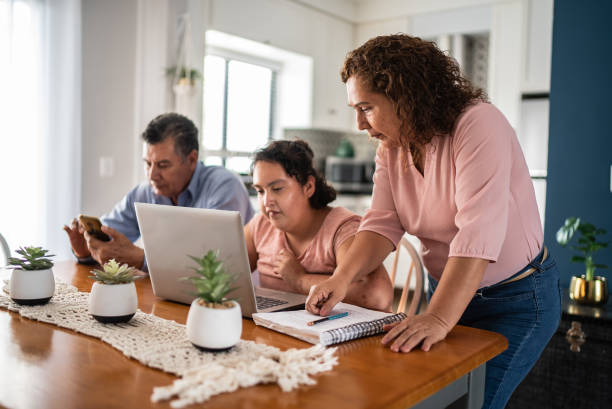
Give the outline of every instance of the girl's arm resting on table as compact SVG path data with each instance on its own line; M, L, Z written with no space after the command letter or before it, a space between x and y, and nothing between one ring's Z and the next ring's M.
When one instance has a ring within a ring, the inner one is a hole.
M318 284L326 280L328 276L327 275L311 272L307 272L298 260L294 256L284 249L281 249L274 260L274 272L278 274L283 281L288 284L292 291L301 294L307 294L311 286Z
M489 261L484 259L463 257L449 257L440 281L425 313L409 317L398 323L385 326L384 329L389 332L382 339L382 344L389 344L392 351L399 352L409 352L422 342L421 350L427 351L436 343L444 339L450 330L456 325L479 286Z
M310 288L310 292L306 304L306 309L314 314L327 315L337 303L344 299L352 282L359 280L375 270L395 247L386 237L370 231L362 231L357 233L349 249L338 265L331 277L323 282Z
M346 298L347 302L367 308L384 311L390 311L393 294L392 286L387 272L383 266L380 264L368 274L361 279L351 282L347 291ZM293 255L283 249L279 253L276 259L276 271L291 288L295 292L307 294L311 288L324 282L329 278L329 274L312 272L307 272ZM337 248L335 260L336 264L341 264L346 257L354 237L348 238Z

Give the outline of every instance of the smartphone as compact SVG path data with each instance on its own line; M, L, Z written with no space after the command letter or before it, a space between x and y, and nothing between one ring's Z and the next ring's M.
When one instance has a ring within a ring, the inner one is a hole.
M100 220L96 217L82 215L78 215L78 219L84 230L99 240L104 241L110 241L111 238L105 233L101 230L102 224Z

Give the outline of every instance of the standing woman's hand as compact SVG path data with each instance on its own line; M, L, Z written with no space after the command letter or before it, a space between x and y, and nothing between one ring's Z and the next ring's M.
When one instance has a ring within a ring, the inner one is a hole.
M396 352L409 352L422 342L421 350L427 351L436 343L444 339L461 317L476 291L481 281L489 261L484 259L464 257L450 257L447 262L444 271L425 313L409 317L398 323L384 326L382 330L389 331L382 339L382 343L386 345L390 344L390 349Z
M439 317L431 313L425 313L408 317L401 321L396 323L385 325L382 330L389 332L382 338L382 343L385 345L391 344L390 349L395 352L409 352L416 347L422 342L421 350L428 351L436 343L443 340L451 330L451 326Z
M317 285L312 286L310 289L309 295L306 301L306 310L312 313L324 316L328 315L335 305L344 299L347 293L350 283L342 279L332 275L330 278Z

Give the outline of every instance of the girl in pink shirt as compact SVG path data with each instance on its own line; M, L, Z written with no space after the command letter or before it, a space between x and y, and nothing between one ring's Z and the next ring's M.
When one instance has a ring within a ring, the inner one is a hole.
M502 333L508 340L508 349L487 363L484 408L503 408L514 390L536 361L558 325L560 317L560 299L558 271L554 261L543 245L543 236L532 184L526 164L514 131L502 114L487 102L485 94L461 77L458 65L431 43L405 35L375 37L347 55L341 77L347 88L349 105L356 110L358 127L381 141L377 154L372 207L365 215L347 256L348 262L341 262L329 279L311 290L307 303L307 310L324 315L344 297L351 282L379 263L393 250L405 231L421 239L423 261L429 272L430 301L426 312L385 328L388 332L381 341L397 352L408 352L419 345L427 352L435 343L442 341L457 323Z
M325 280L334 270L339 262L343 260L359 226L360 217L344 208L327 206L336 197L336 193L315 170L312 163L313 153L305 141L275 141L255 153L253 165L253 185L257 192L261 211L244 227L251 269L260 271L260 283L263 287L307 294L312 286ZM360 279L350 285L347 292L346 302L373 309L389 311L392 300L392 285L384 267L379 263Z

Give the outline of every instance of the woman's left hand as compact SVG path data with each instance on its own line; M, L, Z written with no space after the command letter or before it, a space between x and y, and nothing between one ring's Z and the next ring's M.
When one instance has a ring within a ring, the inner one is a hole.
M303 277L306 272L304 268L290 252L285 249L281 249L277 255L275 260L274 271L280 275L283 279L286 282L294 289L299 292L304 292L301 283Z
M385 325L382 330L389 332L382 338L382 343L385 345L391 344L390 349L395 352L409 352L416 347L422 342L421 349L428 352L432 345L444 339L447 335L451 328L445 321L433 314L427 312L422 314L408 317L401 321L396 323Z

